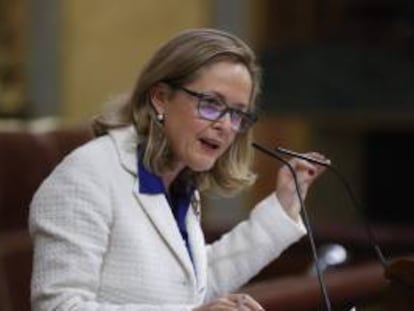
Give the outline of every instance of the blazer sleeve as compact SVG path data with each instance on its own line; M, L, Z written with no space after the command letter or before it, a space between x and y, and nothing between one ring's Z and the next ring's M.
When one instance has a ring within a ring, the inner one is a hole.
M32 279L32 311L56 310L87 311L97 310L108 311L138 311L142 310L151 311L187 311L192 310L194 306L184 305L148 305L132 304L116 305L108 303L102 303L97 300L100 280L100 271L105 252L110 239L110 232L112 220L111 203L108 197L108 183L104 180L110 178L99 172L109 168L98 165L99 159L83 156L71 156L63 161L41 186L35 195L30 209L29 226L34 243L34 255Z
M224 235L217 241L207 246L208 266L208 288L206 300L209 300L235 290L245 284L263 268L282 253L288 246L297 241L306 234L306 229L301 221L297 223L292 220L284 211L279 202L275 194L273 193L258 204L252 211L249 218L239 224L232 230Z

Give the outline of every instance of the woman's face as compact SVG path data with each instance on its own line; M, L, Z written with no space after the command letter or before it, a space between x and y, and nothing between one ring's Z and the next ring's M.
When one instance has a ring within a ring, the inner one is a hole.
M157 112L164 114L164 130L173 152L175 163L175 171L178 172L186 167L198 172L206 171L212 168L218 158L227 150L234 140L237 133L232 129L229 112L217 121L211 121L201 118L198 113L197 106L200 99L179 88L168 89L173 94L166 96L167 90L160 87L152 95L152 99ZM199 93L208 95L219 100L229 106L247 112L252 89L252 82L250 74L244 65L228 61L220 61L202 69L197 79L190 83L182 86L188 90Z

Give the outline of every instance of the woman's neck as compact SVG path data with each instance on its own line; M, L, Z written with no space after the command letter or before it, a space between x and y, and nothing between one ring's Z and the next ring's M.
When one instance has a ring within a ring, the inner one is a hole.
M184 167L180 167L168 172L164 173L161 177L162 180L166 191L169 192L170 187L172 184L176 179L179 174L183 171Z

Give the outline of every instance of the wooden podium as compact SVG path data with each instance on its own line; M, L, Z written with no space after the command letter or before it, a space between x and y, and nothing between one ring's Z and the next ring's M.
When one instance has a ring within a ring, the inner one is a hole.
M374 304L379 311L414 311L414 257L397 257L396 259L390 260L385 270L383 265L377 261L343 268L328 272L324 275L328 291L334 310L350 310L346 306L353 303L358 311L361 304ZM256 299L268 310L310 311L321 310L322 301L317 280L314 276L302 275L256 282L244 288L243 291L250 294Z
M384 311L403 311L414 310L414 257L400 257L402 258L397 258L391 261L385 271L386 278L390 281L386 290L384 300Z

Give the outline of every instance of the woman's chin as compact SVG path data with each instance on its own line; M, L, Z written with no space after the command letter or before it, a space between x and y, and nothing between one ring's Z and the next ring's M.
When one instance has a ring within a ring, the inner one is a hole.
M208 171L212 169L215 163L215 161L208 159L210 160L203 160L195 161L189 165L188 166L192 171L197 172L204 172Z

